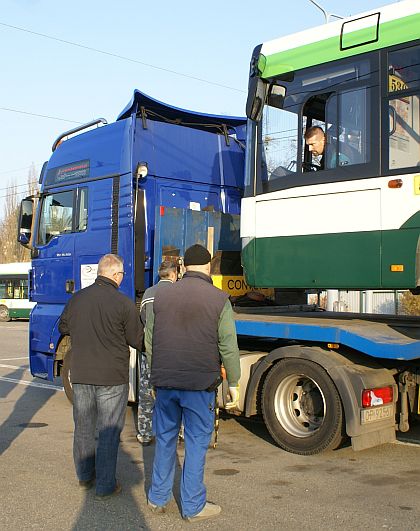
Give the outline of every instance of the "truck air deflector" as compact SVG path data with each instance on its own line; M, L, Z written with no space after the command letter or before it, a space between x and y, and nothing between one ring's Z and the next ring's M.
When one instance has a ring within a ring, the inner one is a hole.
M140 112L142 107L147 111L148 110L154 113L153 121L162 121L173 120L179 123L184 123L190 126L206 130L210 124L217 126L224 124L229 128L234 130L238 133L237 128L246 127L246 117L234 117L208 114L191 111L179 108L166 104L155 99L138 90L135 90L132 98L128 104L119 115L116 121L125 119L129 117L134 113ZM240 137L244 137L245 133Z

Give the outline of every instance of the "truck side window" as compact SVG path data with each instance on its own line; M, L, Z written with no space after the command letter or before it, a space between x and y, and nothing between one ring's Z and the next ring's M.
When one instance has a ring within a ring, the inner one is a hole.
M73 218L74 190L69 191L57 192L44 196L42 202L38 236L38 245L46 245L53 237L61 234L73 232Z
M87 230L88 212L88 188L79 188L77 194L77 211L75 228L74 230L79 232Z

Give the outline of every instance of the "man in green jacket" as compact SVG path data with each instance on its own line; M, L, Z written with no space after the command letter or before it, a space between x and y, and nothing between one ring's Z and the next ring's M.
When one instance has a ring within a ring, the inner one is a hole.
M151 381L157 391L153 417L153 426L156 437L156 446L151 487L148 496L148 505L153 512L163 512L172 495L178 433L182 421L184 425L185 455L181 480L181 505L183 517L192 522L216 516L221 512L221 506L207 502L206 489L203 482L205 459L214 426L215 391L221 381L221 362L225 367L231 395L230 407L235 407L239 400L240 360L232 308L227 294L212 285L210 274L211 255L203 246L196 244L186 250L183 261L187 271L181 280L157 292L154 301L153 342Z

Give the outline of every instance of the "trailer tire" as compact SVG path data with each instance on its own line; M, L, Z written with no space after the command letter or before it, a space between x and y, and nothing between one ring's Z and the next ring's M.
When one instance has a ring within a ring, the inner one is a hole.
M262 398L262 409L265 423L272 437L279 446L289 452L302 455L310 455L337 448L341 443L345 435L344 413L340 396L332 380L321 366L311 361L287 358L280 361L269 372L264 384Z
M11 320L8 308L4 305L0 305L0 322L8 322Z
M71 363L71 351L69 350L64 357L63 362L61 373L62 380L64 389L66 396L71 403L73 403L73 392L71 380L70 361Z

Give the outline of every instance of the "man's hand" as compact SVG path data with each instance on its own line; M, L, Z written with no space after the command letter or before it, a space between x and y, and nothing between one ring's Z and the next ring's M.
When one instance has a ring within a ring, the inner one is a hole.
M239 389L239 385L234 387L229 387L229 392L230 398L231 400L225 405L225 409L229 410L230 409L239 409L239 400L240 396Z

